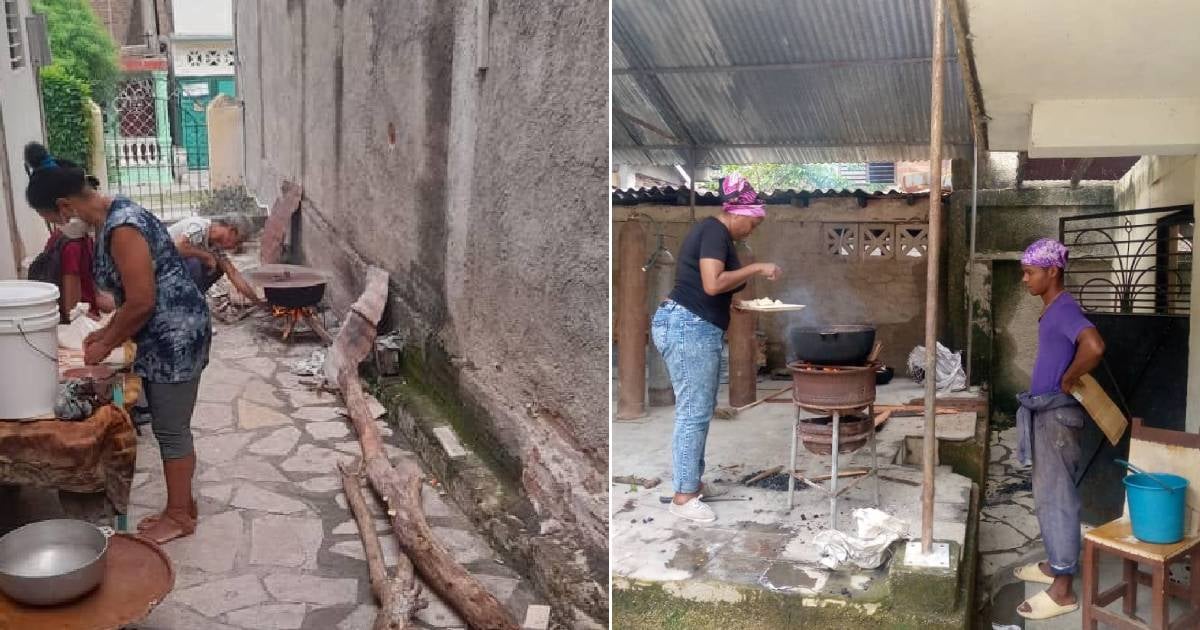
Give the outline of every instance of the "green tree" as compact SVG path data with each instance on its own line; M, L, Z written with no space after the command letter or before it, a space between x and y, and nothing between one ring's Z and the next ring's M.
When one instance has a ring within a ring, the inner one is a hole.
M35 0L32 4L34 11L45 15L54 65L61 68L68 74L86 82L89 86L92 98L100 102L106 102L114 96L120 75L117 46L107 31L97 18L87 0Z
M52 154L75 162L82 165L88 165L91 145L91 130L92 122L89 110L90 94L89 84L65 71L62 67L55 64L42 69L41 78L48 137L47 146Z
M736 172L740 173L759 191L766 193L776 190L794 189L799 190L858 188L870 191L887 188L878 184L872 185L858 186L838 174L836 164L782 164L761 163L744 165L723 165L718 168L717 178ZM711 187L716 188L715 179Z

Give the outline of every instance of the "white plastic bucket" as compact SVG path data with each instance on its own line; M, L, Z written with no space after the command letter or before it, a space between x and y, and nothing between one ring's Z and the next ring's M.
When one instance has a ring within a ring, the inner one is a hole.
M58 305L59 291L54 284L17 280L13 281L0 281L0 419L15 420L42 417L53 413L59 377L57 357L57 327L60 318Z

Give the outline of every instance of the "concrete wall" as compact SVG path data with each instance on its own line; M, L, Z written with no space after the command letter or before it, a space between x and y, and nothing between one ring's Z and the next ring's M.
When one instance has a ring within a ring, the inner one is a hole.
M754 281L758 295L808 305L804 312L759 316L759 330L767 334L769 368L785 366L784 329L790 325L845 324L862 323L877 326L877 338L884 343L882 361L903 370L909 352L917 345L923 343L926 259L895 256L887 259L833 256L826 251L823 225L828 223L867 224L925 224L928 219L928 199L919 197L912 206L902 199L872 200L862 209L854 198L812 199L808 208L786 205L768 205L768 219L747 241L757 260L778 263L785 274L776 284L761 279ZM633 212L651 216L666 233L665 245L675 256L691 224L689 207L640 204L613 207L614 235ZM697 218L718 214L720 207L697 207ZM647 223L647 253L655 247L654 228ZM618 277L614 257L612 275Z
M968 283L969 244L970 190L952 194L947 221L947 303L950 341L955 348L966 348L968 329L968 308L973 312L972 382L990 384L993 410L1005 414L1015 411L1015 394L1028 388L1036 347L1037 320L1041 303L1021 286L1020 255L1031 242L1042 237L1058 238L1059 218L1113 211L1113 196L1111 187L1091 188L1043 188L1019 190L980 190L978 196L977 241L976 252Z
M233 0L171 0L174 28L174 35L194 35L211 36L216 35L233 36Z
M361 290L365 266L379 265L391 272L392 298L387 326L401 330L453 395L481 411L476 440L517 463L519 480L541 519L556 519L570 538L597 557L607 556L607 311L607 197L602 194L607 174L607 7L588 0L492 2L488 70L477 71L476 2L423 0L399 6L386 0L257 2L242 0L236 5L240 85L245 111L245 175L248 188L266 204L275 198L285 177L305 185L295 244L304 262L333 273L330 293L336 310L343 311Z
M1130 210L1195 203L1195 187L1198 158L1194 156L1144 156L1118 181L1113 185L1116 210Z
M137 46L145 46L144 30L142 27L141 0L89 0L93 10L119 47L128 45ZM172 30L172 13L170 5L171 0L155 0L157 5L158 31L160 35L168 35ZM205 0L193 0L198 3Z
M242 108L240 103L226 95L219 95L207 105L206 119L209 159L209 174L212 187L223 188L242 184L243 167L242 162L244 141L242 130Z
M42 117L34 70L27 60L21 68L12 69L8 53L9 43L7 29L0 36L0 144L0 149L5 155L0 158L0 279L12 279L18 276L22 262L39 253L48 235L44 222L26 203L24 194L28 179L23 166L23 146L30 141L44 141L42 131ZM31 14L28 0L17 0L21 21L21 39L28 51L28 38L24 30L24 18Z

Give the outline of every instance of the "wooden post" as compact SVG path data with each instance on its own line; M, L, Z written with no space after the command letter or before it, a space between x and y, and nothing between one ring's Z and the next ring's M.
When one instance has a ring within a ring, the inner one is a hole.
M632 217L620 228L617 249L619 267L616 290L620 296L618 320L618 381L619 393L617 418L621 420L635 419L645 415L646 378L646 363L645 348L648 338L648 319L645 312L647 285L646 273L641 270L646 258L646 233L640 222Z
M931 171L929 199L929 217L927 269L927 292L925 310L925 401L923 455L922 528L921 536L922 553L931 553L935 494L934 477L936 453L937 330L938 316L938 291L942 226L941 188L942 170L943 112L945 57L944 47L945 25L944 0L933 0L934 7L930 147L929 155Z
M728 331L729 405L736 408L753 403L757 399L756 332L757 314L732 307ZM755 291L753 279L747 281L744 289L732 297L734 305L740 301L754 299ZM738 258L742 266L753 264L756 259L748 246L738 247Z
M659 351L651 344L647 344L648 378L648 402L650 406L673 406L675 402L674 392L667 367ZM673 287L674 282L675 260L668 250L663 249L658 253L654 263L648 268L650 290L648 292L648 312L653 313L661 302L666 300Z

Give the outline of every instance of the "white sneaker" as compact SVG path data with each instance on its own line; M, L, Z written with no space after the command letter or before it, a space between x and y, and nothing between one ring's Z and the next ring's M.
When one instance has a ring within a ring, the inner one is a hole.
M700 522L715 522L716 516L712 509L707 505L701 502L698 496L681 505L672 502L667 510L672 514L679 517Z

